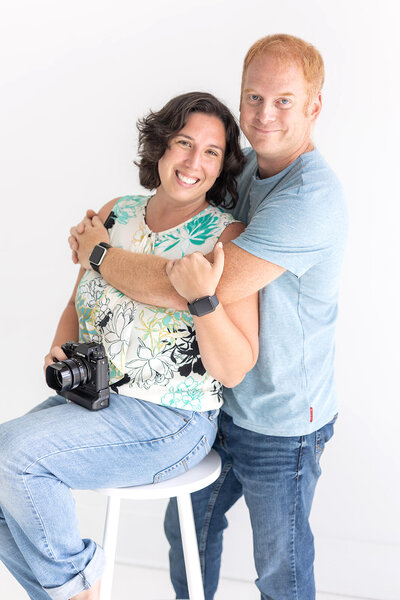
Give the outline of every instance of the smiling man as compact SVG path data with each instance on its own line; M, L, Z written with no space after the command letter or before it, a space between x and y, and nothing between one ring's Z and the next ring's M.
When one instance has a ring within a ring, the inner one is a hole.
M347 213L340 183L312 142L311 134L321 109L321 93L324 77L324 67L320 53L310 44L289 34L266 36L251 47L244 61L240 107L240 125L251 145L246 151L247 163L238 181L239 201L234 215L248 226L239 237L225 245L225 269L216 293L221 303L228 303L258 290L260 302L260 351L257 363L237 387L225 390L223 407L219 419L219 434L214 446L222 460L222 473L216 483L192 496L202 565L206 600L213 600L218 583L223 531L227 525L225 513L243 494L250 513L254 540L254 557L262 600L313 600L315 596L313 565L314 546L309 517L316 484L320 474L319 460L325 445L332 435L337 412L337 400L334 379L335 327L337 316L338 285L347 229ZM101 266L101 274L106 281L136 300L163 306L186 307L186 303L173 289L166 273L166 261L160 257L133 254L110 247ZM172 500L167 511L165 526L170 545L171 576L178 598L188 598L176 505ZM71 247L87 255L105 232L101 220L96 217L84 227L72 230Z

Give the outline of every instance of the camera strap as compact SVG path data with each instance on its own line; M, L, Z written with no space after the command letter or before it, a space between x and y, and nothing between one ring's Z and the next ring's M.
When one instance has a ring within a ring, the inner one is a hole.
M118 394L118 387L119 387L130 382L130 378L126 373L123 378L110 386L114 393Z
M106 220L104 223L104 227L108 230L112 228L115 223L117 216L114 212L115 211L111 211Z

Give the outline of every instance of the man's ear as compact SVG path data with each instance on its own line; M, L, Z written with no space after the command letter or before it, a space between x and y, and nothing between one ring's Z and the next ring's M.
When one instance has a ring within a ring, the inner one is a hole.
M312 121L315 121L319 115L322 109L322 95L320 91L317 96L311 101L308 110L308 116L310 116Z

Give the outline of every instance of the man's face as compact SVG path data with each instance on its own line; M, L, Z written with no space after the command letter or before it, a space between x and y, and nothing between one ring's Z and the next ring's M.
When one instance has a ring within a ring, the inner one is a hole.
M245 75L240 110L240 123L242 130L257 154L261 173L265 170L264 176L268 176L275 166L284 168L308 148L310 141L311 127L321 110L321 100L320 95L309 104L308 88L301 68L295 63L281 64L274 57L267 55L260 55L252 60Z

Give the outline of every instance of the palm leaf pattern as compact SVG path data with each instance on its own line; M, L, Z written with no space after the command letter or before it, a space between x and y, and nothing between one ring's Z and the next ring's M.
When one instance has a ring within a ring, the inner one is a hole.
M200 246L204 244L206 240L214 236L217 229L220 228L218 215L212 213L204 214L199 215L183 225L177 228L171 233L160 234L155 243L155 247L167 251L186 241L195 246ZM185 254L182 251L182 256Z
M147 200L147 198L143 196L124 196L118 200L113 209L115 215L118 222L122 224L127 224L131 218L136 216L138 209L142 207Z

